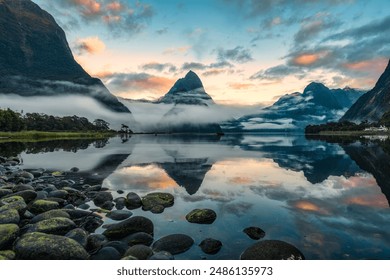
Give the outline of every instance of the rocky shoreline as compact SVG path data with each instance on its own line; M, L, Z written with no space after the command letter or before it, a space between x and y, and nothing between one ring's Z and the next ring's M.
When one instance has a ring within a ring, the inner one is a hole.
M154 240L155 230L152 221L146 217L133 215L132 210L140 208L145 211L150 211L155 214L162 213L166 207L172 207L174 203L174 196L168 193L154 192L141 197L137 193L118 191L119 197L114 198L110 190L102 188L101 184L89 185L76 167L66 172L58 171L47 171L43 169L23 170L18 157L0 157L0 260L121 260L173 260L175 255L189 250L195 243L191 236L179 233L168 235ZM252 245L241 254L241 259L304 259L303 253L290 244L276 240L263 240ZM189 223L212 224L218 217L212 209L194 209L185 216ZM212 255L217 254L223 245L221 241L211 238L207 238L198 244L204 253ZM243 233L255 240L262 239L266 234L261 228L251 227L243 229ZM102 221L105 216L117 223L107 225ZM101 227L105 228L101 234L94 232Z

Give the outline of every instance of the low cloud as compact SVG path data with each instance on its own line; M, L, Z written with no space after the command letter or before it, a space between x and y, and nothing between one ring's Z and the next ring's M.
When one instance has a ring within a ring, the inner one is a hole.
M156 71L160 72L167 71L171 73L173 73L177 71L177 67L174 65L170 63L166 63L150 62L151 63L144 64L140 66L141 69L145 71L153 70Z
M96 37L90 37L84 38L77 40L76 44L75 45L75 49L78 53L80 55L87 53L90 54L97 54L102 52L106 49L106 45L104 43L99 37L95 36Z
M139 94L140 92L146 93L150 96L159 97L163 93L167 92L172 85L176 82L172 79L158 76L151 75L146 73L103 73L99 76L104 81L108 88L117 94L121 96L125 96L129 98L133 95L133 93Z

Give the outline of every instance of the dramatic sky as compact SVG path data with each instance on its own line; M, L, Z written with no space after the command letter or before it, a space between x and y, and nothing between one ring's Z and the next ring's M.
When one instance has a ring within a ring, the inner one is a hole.
M222 0L67 0L33 0L53 15L65 31L76 60L93 76L100 77L114 95L135 99L155 99L165 94L177 79L184 76L190 69L196 72L202 80L206 90L217 103L250 105L261 103L273 103L280 95L301 90L311 81L323 82L329 87L343 87L348 86L368 89L372 87L386 66L390 56L390 12L388 0Z

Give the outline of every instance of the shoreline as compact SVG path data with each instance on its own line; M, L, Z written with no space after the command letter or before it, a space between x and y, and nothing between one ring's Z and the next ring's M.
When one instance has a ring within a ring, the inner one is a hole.
M0 142L3 142L19 140L21 141L28 140L37 140L41 141L45 140L60 139L64 140L69 139L99 139L116 136L118 132L96 132L92 131L82 132L72 132L68 131L58 132L34 131L22 131L20 132L0 132Z

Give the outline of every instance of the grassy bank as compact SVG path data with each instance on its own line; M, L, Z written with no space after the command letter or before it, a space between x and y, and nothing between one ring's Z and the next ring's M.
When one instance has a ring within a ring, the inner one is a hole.
M0 141L21 140L36 140L43 141L41 140L62 139L82 139L84 138L89 139L93 138L94 139L98 139L110 137L115 136L117 132L97 132L93 131L83 132L55 132L33 131L23 131L19 132L0 132Z

